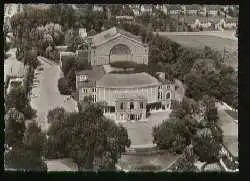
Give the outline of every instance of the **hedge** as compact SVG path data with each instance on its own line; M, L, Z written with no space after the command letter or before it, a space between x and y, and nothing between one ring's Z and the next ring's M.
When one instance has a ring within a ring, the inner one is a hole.
M58 82L58 86L59 92L63 95L71 95L71 88L70 88L68 83L66 79L63 77L59 79Z

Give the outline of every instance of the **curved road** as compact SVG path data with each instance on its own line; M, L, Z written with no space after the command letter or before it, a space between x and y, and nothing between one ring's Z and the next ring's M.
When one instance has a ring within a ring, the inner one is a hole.
M38 82L35 81L34 86L35 86L32 90L32 94L38 96L36 97L32 97L31 95L31 106L35 109L37 110L37 120L39 125L41 126L42 130L46 131L48 129L47 116L48 111L52 109L57 107L61 107L65 108L66 111L71 112L78 111L76 102L72 100L66 101L64 101L67 96L63 95L61 95L58 89L57 84L58 79L61 77L61 71L59 65L52 63L48 60L47 59L42 57L38 57L42 64L41 67L43 67L43 71L42 71L35 75L35 78Z

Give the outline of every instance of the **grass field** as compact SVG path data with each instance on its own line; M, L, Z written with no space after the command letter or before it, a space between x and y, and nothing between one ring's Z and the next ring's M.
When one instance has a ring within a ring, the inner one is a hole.
M166 35L168 38L182 45L187 47L198 48L203 48L207 46L218 51L223 55L224 55L224 49L226 50L225 55L225 63L229 65L230 65L236 69L238 69L238 41L225 38L218 37L214 36L202 35Z
M224 51L224 48L232 50L237 50L238 48L238 43L234 40L227 39L213 36L199 35L167 35L167 37L176 42L185 46L199 48L203 48L204 46L208 46L222 52Z

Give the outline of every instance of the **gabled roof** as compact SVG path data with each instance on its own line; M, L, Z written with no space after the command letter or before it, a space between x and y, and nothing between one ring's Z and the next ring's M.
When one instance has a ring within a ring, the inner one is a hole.
M160 84L158 80L150 75L144 72L143 73L125 74L106 74L99 80L96 82L97 87L114 88L135 88L151 86Z
M125 36L136 41L140 43L142 43L141 38L123 30L115 27L114 27L112 28L111 28L107 30L95 35L91 37L92 39L92 46L97 46L102 44L108 41L118 37L121 35Z

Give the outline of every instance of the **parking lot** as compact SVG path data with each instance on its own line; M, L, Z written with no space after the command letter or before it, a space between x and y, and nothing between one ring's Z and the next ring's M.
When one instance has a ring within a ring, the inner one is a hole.
M39 58L40 62L41 61L43 70L41 70L36 73L35 74L34 78L34 82L32 90L31 102L31 106L36 110L37 110L37 119L38 123L44 131L48 129L47 116L48 111L52 109L57 107L61 107L65 108L66 111L71 112L77 111L77 102L72 99L71 99L67 101L65 99L69 96L61 95L60 93L57 86L57 82L61 75L61 71L58 65L49 62L48 60Z

